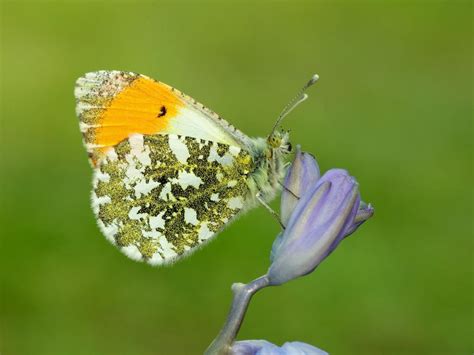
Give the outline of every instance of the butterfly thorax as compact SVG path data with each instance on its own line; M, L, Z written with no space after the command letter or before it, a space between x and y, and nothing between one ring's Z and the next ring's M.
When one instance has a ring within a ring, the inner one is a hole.
M287 132L276 132L267 138L256 138L252 139L252 147L255 165L254 171L250 174L249 185L250 192L255 200L257 194L260 194L261 198L267 202L272 200L278 191L280 191L286 170L287 165L285 159L287 154L291 152L291 145L289 142L289 136Z

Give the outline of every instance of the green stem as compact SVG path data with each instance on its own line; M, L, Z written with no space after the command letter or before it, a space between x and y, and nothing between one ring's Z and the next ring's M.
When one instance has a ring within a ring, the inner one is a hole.
M205 352L205 355L226 355L230 354L231 347L241 326L250 301L253 295L259 290L269 285L269 281L267 275L264 275L247 284L237 283L232 285L232 290L234 294L232 305L225 323L220 332Z

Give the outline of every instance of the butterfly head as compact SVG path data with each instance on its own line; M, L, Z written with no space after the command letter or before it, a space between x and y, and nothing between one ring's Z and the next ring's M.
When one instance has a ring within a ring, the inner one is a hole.
M289 132L287 131L280 131L276 130L267 138L267 142L268 146L272 151L276 151L283 155L288 154L292 151L292 146L289 140Z

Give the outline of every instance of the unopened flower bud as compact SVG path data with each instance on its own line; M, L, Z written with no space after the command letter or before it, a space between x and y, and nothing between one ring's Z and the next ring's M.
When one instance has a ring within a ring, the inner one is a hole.
M332 169L325 174L311 187L306 189L295 206L288 221L286 228L274 244L272 252L272 263L268 272L270 284L277 285L312 272L337 246L344 237L354 232L357 227L373 214L373 210L370 206L359 209L360 203L360 197L357 182L343 169Z
M313 346L302 342L286 342L280 347L265 340L246 340L244 341L238 341L233 344L231 352L232 355L303 355L328 355L328 353Z

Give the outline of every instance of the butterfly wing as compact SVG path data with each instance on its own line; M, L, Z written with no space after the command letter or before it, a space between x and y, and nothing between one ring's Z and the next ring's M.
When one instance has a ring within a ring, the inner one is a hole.
M228 223L244 208L248 208L251 194L248 176L254 169L254 162L246 147L249 139L212 111L171 87L139 74L115 71L100 71L87 74L77 80L75 93L79 120L84 142L95 170L92 199L93 209L100 227L105 236L131 258L155 264L169 263L189 253L212 237Z
M242 210L250 194L246 179L253 168L253 161L246 151L234 146L185 136L170 135L147 135L135 134L109 150L96 168L92 201L94 210L100 227L107 238L127 255L133 259L146 261L152 264L168 263L189 253L216 234Z
M133 134L138 133L147 135L160 134L176 134L188 136L240 147L249 146L249 138L216 114L190 97L167 85L140 74L118 71L98 71L86 74L77 80L75 89L76 109L80 122L80 128L83 134L83 140L93 165L95 165L108 150Z

